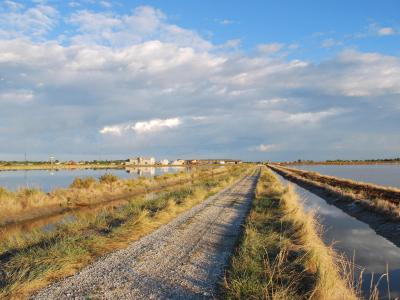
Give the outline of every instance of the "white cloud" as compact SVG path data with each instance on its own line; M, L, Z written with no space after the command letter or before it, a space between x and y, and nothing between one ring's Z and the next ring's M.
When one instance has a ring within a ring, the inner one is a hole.
M123 132L124 131L128 129L129 129L129 127L122 125L115 125L111 126L106 126L102 128L99 132L102 134L109 134L114 135L121 136Z
M268 44L261 44L257 46L257 49L260 53L265 54L272 54L277 52L282 49L283 45L284 44L278 43L272 43Z
M296 125L298 124L317 123L326 118L344 113L342 109L333 108L325 111L310 112L294 113L287 114L286 118L283 120Z
M169 119L164 119L166 120L158 119L154 119L149 121L139 122L135 123L132 128L136 132L140 134L143 133L158 131L169 128L173 128L177 127L182 124L182 122L180 118L171 118Z
M212 45L192 30L188 30L173 24L168 23L165 14L159 10L148 6L140 6L135 9L131 15L121 15L110 12L94 12L86 10L81 10L74 13L68 20L69 23L77 26L77 30L79 34L75 35L70 38L73 44L100 44L105 46L120 47L124 47L142 43L146 41L158 40L162 42L171 43L184 47L190 47L200 51L210 50Z
M11 38L29 35L33 38L40 38L52 30L57 23L59 14L55 8L49 5L43 4L38 4L32 7L25 7L15 2L9 1L4 3L9 6L9 10L1 11L0 9L0 38Z
M18 38L0 39L0 99L2 106L0 112L0 153L21 151L21 140L33 143L41 153L49 152L48 148L59 147L53 151L84 151L95 154L100 148L109 153L124 153L128 151L171 151L171 156L180 154L193 157L205 153L226 155L232 152L249 154L248 149L258 144L259 149L252 152L253 156L262 155L261 150L272 150L271 145L284 145L287 152L286 144L296 145L290 151L296 151L298 145L305 144L304 149L315 139L328 146L327 129L331 140L343 138L335 130L347 133L349 119L364 127L373 124L379 129L378 121L371 122L378 114L367 115L379 105L383 116L394 123L382 130L383 136L397 121L400 113L398 99L400 92L400 57L349 50L317 63L289 58L282 55L251 55L229 49L239 47L239 40L228 41L225 45L215 45L199 36L196 32L170 23L164 13L149 6L135 9L132 14L101 13L79 10L66 19L76 25L63 42L32 39L28 32L21 29L17 34ZM259 48L269 54L291 47L278 44L267 44ZM118 143L108 143L102 138L108 135L121 136L131 133L132 139L120 139ZM19 139L13 139L4 134L4 127L12 130ZM267 136L277 144L259 144ZM142 120L146 121L121 123L121 120ZM81 137L81 144L73 144L77 136ZM24 104L24 111L19 108L15 103ZM181 116L176 118L160 118L160 116ZM21 8L17 12L22 15L27 9Z
M33 100L34 98L34 94L32 91L20 90L17 90L13 91L0 93L0 103L3 104L9 103L12 104L19 104L29 102Z
M111 8L112 7L112 3L108 1L100 1L100 5L106 8Z
M229 25L234 23L234 21L227 19L222 19L224 20L221 20L218 22L222 25Z
M382 27L384 28L379 28L377 32L379 34L377 35L384 36L392 35L396 34L396 33L395 29L394 29L390 27Z
M257 146L255 146L250 148L250 150L254 151L265 152L269 152L274 151L279 149L279 145L275 144L261 144Z
M371 23L369 26L368 30L368 34L366 35L361 34L360 37L364 37L369 35L382 36L387 36L399 34L395 28L387 26L384 26L384 27L377 23Z
M4 5L13 11L15 11L23 8L25 6L22 4L14 1L6 0L3 3Z
M323 40L321 45L325 48L329 48L342 45L343 43L340 41L330 38L328 39Z
M237 48L239 47L241 43L241 39L234 39L226 41L222 46L221 44L221 48Z
M113 135L120 136L131 131L133 131L139 134L154 132L162 131L162 130L175 128L181 125L183 122L181 118L170 118L168 119L153 119L148 121L144 121L133 123L129 123L112 125L103 127L99 132L102 134L109 134Z
M265 99L259 100L257 104L260 106L268 106L268 107L273 105L277 105L285 103L289 101L289 99L285 98L275 97L277 98Z

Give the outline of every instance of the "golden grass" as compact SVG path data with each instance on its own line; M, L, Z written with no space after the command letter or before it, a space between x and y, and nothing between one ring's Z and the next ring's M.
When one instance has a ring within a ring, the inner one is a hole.
M93 178L75 179L70 188L59 188L47 193L38 189L28 188L24 188L13 192L0 187L0 201L2 208L0 212L0 226L6 224L36 219L41 217L48 216L79 208L85 206L108 202L125 197L125 198L152 190L156 190L165 186L180 184L202 178L223 174L236 167L224 167L215 169L205 168L195 169L190 172L182 172L174 174L167 174L153 178L121 179L116 179L112 181L104 180L97 181Z
M202 179L192 184L182 184L179 188L156 195L151 200L144 197L131 198L126 205L112 208L104 208L91 214L79 215L75 221L57 225L56 230L49 232L34 232L19 241L15 241L1 247L0 258L4 274L0 274L0 298L15 299L23 299L36 290L47 285L55 280L73 274L100 256L111 251L125 247L130 243L147 234L173 219L179 214L195 205L230 184L245 172L247 168L233 168L227 175L206 179Z
M227 271L222 290L222 298L229 299L357 299L356 288L353 284L353 279L347 268L348 264L342 258L338 257L332 249L324 245L318 231L318 226L313 215L305 213L297 197L292 188L284 188L271 171L263 169L257 188L256 198L244 228L244 233L236 252L232 258L230 267Z

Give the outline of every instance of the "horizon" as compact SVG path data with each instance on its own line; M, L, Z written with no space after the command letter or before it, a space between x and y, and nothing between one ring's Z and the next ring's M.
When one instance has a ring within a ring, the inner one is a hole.
M228 157L245 161L346 160L386 159L399 157L400 149L399 121L400 117L400 22L398 1L337 1L330 3L279 1L253 1L233 5L227 1L192 3L181 1L7 1L0 3L0 160L46 160L51 156L61 160L110 160L142 154L163 158L197 159L215 157Z

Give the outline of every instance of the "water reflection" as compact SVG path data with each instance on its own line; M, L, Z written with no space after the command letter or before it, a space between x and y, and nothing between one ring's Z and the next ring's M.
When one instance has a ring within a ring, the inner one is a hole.
M363 292L368 296L370 282L373 275L376 282L382 274L386 272L386 266L388 265L390 276L390 281L391 297L400 297L400 249L384 238L378 235L366 224L348 215L335 206L329 204L324 200L316 195L294 184L297 191L304 203L304 206L307 211L316 211L318 218L324 229L323 236L324 242L329 245L333 244L334 249L351 260L354 256L355 262L364 272L362 277L363 281ZM382 280L378 287L383 299L387 294L387 289L386 280ZM280 178L283 182L287 183L286 179Z
M327 175L344 178L360 181L378 184L387 186L400 187L400 164L387 164L383 165L308 165L294 166L295 168L312 171L318 172L322 174Z
M155 174L155 167L135 167L133 168L125 168L126 172L131 174L135 174L141 177L153 177ZM165 171L160 168L161 173L165 173Z
M16 171L0 171L0 187L5 187L11 190L16 190L22 187L35 187L40 188L47 192L57 187L68 187L72 182L75 177L86 177L90 176L98 178L107 173L111 173L116 175L121 178L151 177L168 173L175 173L186 170L186 167L137 167L135 168L130 168L126 171L123 169L96 169L98 170L91 169L69 170L32 170L28 171L24 170Z

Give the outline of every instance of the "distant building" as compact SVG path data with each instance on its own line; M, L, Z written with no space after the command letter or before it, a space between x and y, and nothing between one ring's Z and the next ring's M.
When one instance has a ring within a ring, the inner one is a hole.
M151 165L155 165L155 158L153 157L136 157L134 158L129 158L127 162L126 161L126 165L133 165L142 166Z
M164 159L159 162L161 166L162 165L165 166L169 165L169 161L170 160Z
M242 162L241 160L229 159L200 159L198 160L189 160L188 162L192 164L219 164L223 165L228 164L241 164Z
M171 165L176 165L174 166L183 165L185 164L185 160L179 159L177 160L173 160L175 161L171 162Z

